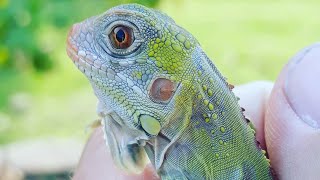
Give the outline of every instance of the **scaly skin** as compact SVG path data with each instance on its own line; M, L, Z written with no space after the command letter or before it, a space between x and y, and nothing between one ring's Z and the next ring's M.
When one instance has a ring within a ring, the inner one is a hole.
M120 168L137 173L142 171L147 162L147 155L162 179L273 179L269 162L255 140L254 131L248 124L243 115L236 96L231 92L230 87L212 62L206 55L195 38L185 30L177 25L171 18L158 11L134 4L116 6L101 15L93 17L74 25L69 34L67 51L75 64L87 77L92 85L99 102L98 112L102 119L107 141L115 162ZM132 37L133 41L121 47L116 45L119 39L114 39L113 32L122 37L121 33L114 29L117 27L125 27L132 30L132 35L126 33L126 37Z

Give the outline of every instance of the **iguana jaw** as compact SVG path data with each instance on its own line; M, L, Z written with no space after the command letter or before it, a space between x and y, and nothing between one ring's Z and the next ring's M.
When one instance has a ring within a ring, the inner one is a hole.
M112 115L107 115L102 119L102 123L106 142L112 155L113 160L118 167L129 172L134 173L141 173L144 169L146 165L149 162L144 149L142 145L150 138L141 131L138 131L127 128L127 126L123 126L119 125L113 117L118 116L112 112Z

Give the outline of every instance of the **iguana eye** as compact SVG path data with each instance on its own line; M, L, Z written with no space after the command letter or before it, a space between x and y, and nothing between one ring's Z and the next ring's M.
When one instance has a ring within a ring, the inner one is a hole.
M133 23L128 21L120 20L111 22L101 23L100 30L97 34L97 39L98 43L103 50L115 61L117 60L121 61L125 58L134 56L140 53L142 49L139 47L144 43L144 39L138 27Z
M131 46L134 40L134 36L133 31L130 27L123 26L122 25L114 27L109 36L110 39L113 45L116 49L125 49Z

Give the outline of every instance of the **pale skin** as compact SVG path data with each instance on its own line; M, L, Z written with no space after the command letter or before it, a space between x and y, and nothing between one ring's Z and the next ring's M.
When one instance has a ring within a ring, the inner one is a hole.
M320 73L320 43L308 47L301 51L293 57L283 69L279 75L275 83L266 82L262 81L250 83L236 87L233 91L240 99L239 104L246 109L245 114L253 123L256 128L256 136L263 149L267 149L272 166L276 173L279 179L318 179L320 176L320 107L320 85L319 81ZM106 148L101 128L97 128L91 135L83 152L82 157L76 170L73 179L78 180L86 180L93 179L97 180L112 179L122 180L129 179L159 179L151 166L147 166L143 173L137 175L127 174L113 165L112 159Z

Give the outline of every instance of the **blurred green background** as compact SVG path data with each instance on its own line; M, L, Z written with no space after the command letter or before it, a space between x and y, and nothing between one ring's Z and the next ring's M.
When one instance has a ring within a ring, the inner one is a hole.
M180 25L192 33L199 41L208 55L232 84L239 84L255 80L275 80L281 69L290 57L300 49L319 40L320 19L319 14L320 0L309 0L305 1L295 0L194 0L124 0L120 1L110 0L94 0L90 1L68 0L0 0L0 145L19 140L42 137L72 137L85 139L88 134L85 130L87 125L98 117L95 112L96 104L96 99L87 80L74 66L67 56L65 50L65 44L68 28L74 23L94 15L100 14L110 7L121 3L136 2L162 10L169 15Z

